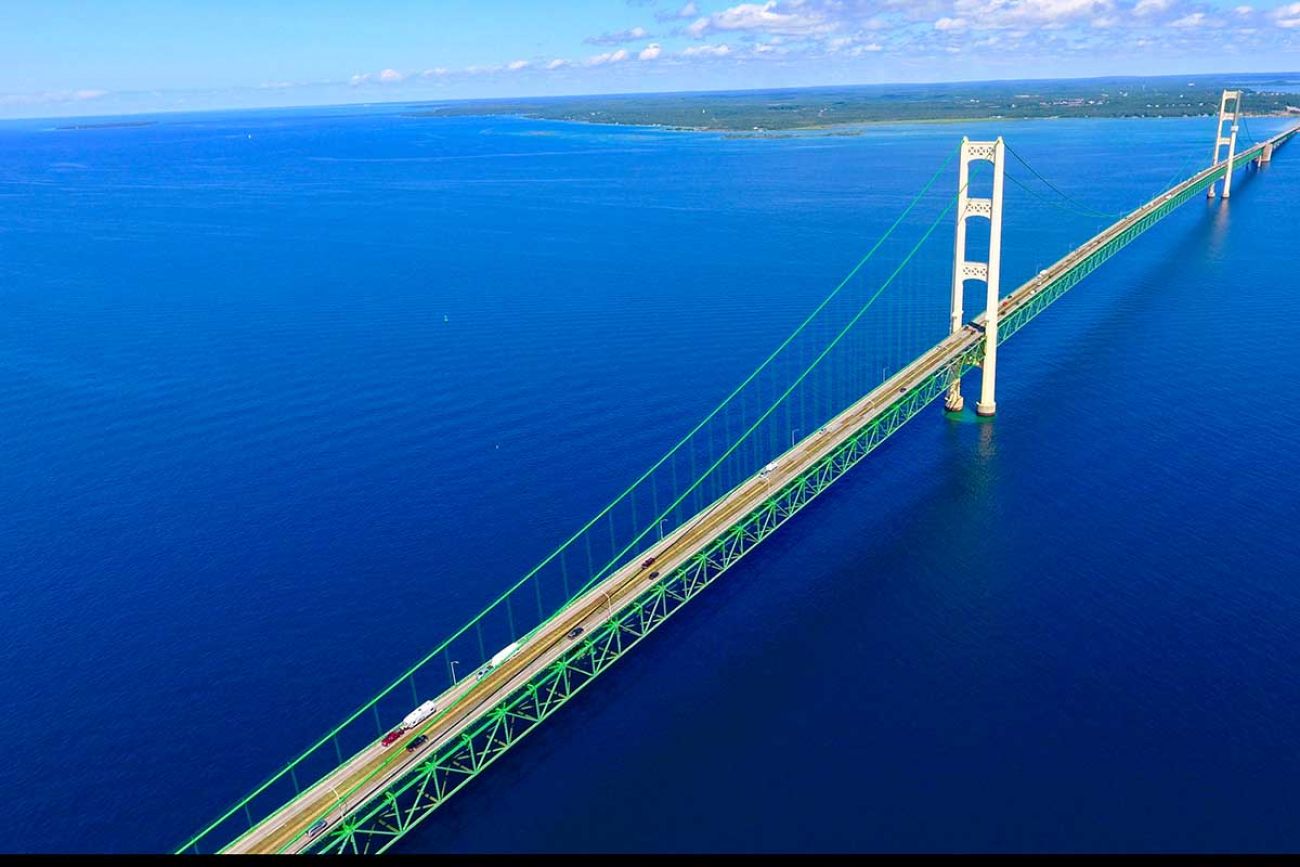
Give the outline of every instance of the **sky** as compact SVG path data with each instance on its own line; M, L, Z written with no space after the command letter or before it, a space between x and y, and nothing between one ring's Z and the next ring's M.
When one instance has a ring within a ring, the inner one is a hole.
M6 0L0 6L0 117L90 116L165 111L547 95L737 89L840 84L1300 70L1300 2L1210 2L1203 0L680 0L248 0Z

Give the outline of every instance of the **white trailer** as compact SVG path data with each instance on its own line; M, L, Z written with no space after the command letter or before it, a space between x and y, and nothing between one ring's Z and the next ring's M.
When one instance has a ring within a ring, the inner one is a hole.
M432 716L436 709L435 702L430 700L423 703L404 718L399 727L404 730L410 729Z
M518 642L512 642L511 644L499 651L489 660L488 665L489 669L493 669L503 663L509 658L518 650L520 646Z
M496 653L476 673L476 679L481 680L497 667L511 657L519 648L519 642L512 642L512 643Z

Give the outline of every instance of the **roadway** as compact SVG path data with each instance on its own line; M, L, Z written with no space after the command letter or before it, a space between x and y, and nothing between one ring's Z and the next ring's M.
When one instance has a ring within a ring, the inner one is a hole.
M902 395L977 346L983 338L983 315L949 336L770 464L769 471L746 480L678 529L640 553L523 640L517 652L481 679L470 673L435 700L440 710L431 723L420 724L387 749L374 742L236 840L223 852L248 853L300 852L334 827L353 809L363 805L505 700L574 645L565 635L576 627L592 632L652 586L651 572L666 576L702 551L782 487L802 475L895 403ZM1139 208L1007 295L1000 305L1000 317L1009 315L1105 244L1174 196L1220 169L1222 165L1206 169ZM422 732L429 740L409 753L406 745ZM305 831L323 818L326 827L309 837ZM652 556L656 562L646 570L641 563ZM1269 141L1278 141L1294 133L1294 129Z
M663 576L683 565L786 484L798 477L890 406L895 399L979 339L979 330L968 326L920 358L773 462L767 476L757 475L742 483L681 527L641 553L584 594L559 615L522 640L516 653L480 680L469 674L434 700L441 710L430 727L417 726L387 749L374 742L226 848L229 853L299 852L332 828L353 809L369 800L429 755L455 737L574 646L565 635L580 625L586 633L595 630L652 586L651 572ZM426 743L410 753L405 746L421 732L429 737ZM303 832L324 817L326 828L309 837ZM652 556L656 562L648 569L640 565Z

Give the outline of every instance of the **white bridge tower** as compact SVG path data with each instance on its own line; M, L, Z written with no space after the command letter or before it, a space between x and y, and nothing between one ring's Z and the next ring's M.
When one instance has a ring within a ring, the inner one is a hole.
M1220 162L1221 149L1226 145L1228 166L1223 181L1222 197L1226 199L1230 197L1232 177L1232 162L1235 156L1237 138L1241 109L1241 91L1224 90L1222 94L1215 139L1212 166ZM1215 183L1211 182L1207 190L1207 198L1215 198ZM1223 127L1227 120L1231 121L1229 135L1225 137ZM1230 102L1232 107L1229 111Z
M961 146L951 302L950 335L963 329L963 291L966 280L982 280L986 285L985 348L982 366L982 388L976 411L980 416L992 416L995 412L995 390L1003 195L1005 146L1000 136L996 141L973 142L964 137ZM967 257L967 220L976 217L987 218L990 224L987 262L970 261ZM992 164L993 171L991 196L986 199L969 195L970 163L983 160ZM959 377L953 377L944 403L947 410L957 412L964 406Z

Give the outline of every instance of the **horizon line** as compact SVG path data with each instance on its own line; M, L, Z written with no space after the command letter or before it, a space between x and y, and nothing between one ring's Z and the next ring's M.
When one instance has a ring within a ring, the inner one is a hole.
M995 84L1024 82L1029 83L1074 82L1116 80L1152 80L1193 77L1271 76L1295 77L1300 86L1300 69L1244 72L1176 72L1151 75L1117 73L1101 75L1013 78L979 78L932 81L904 81L694 90L642 91L615 91L557 94L525 94L509 96L333 101L246 107L231 106L194 109L169 108L97 114L59 115L34 114L0 117L0 124L37 121L69 121L177 115L216 114L226 112L261 112L316 108L321 109L375 106L486 103L559 100L604 97L704 96L723 94L929 86ZM128 95L157 92L152 91L114 91L112 95ZM239 92L258 92L264 88L248 86L233 89ZM209 91L176 90L171 93L200 93Z

